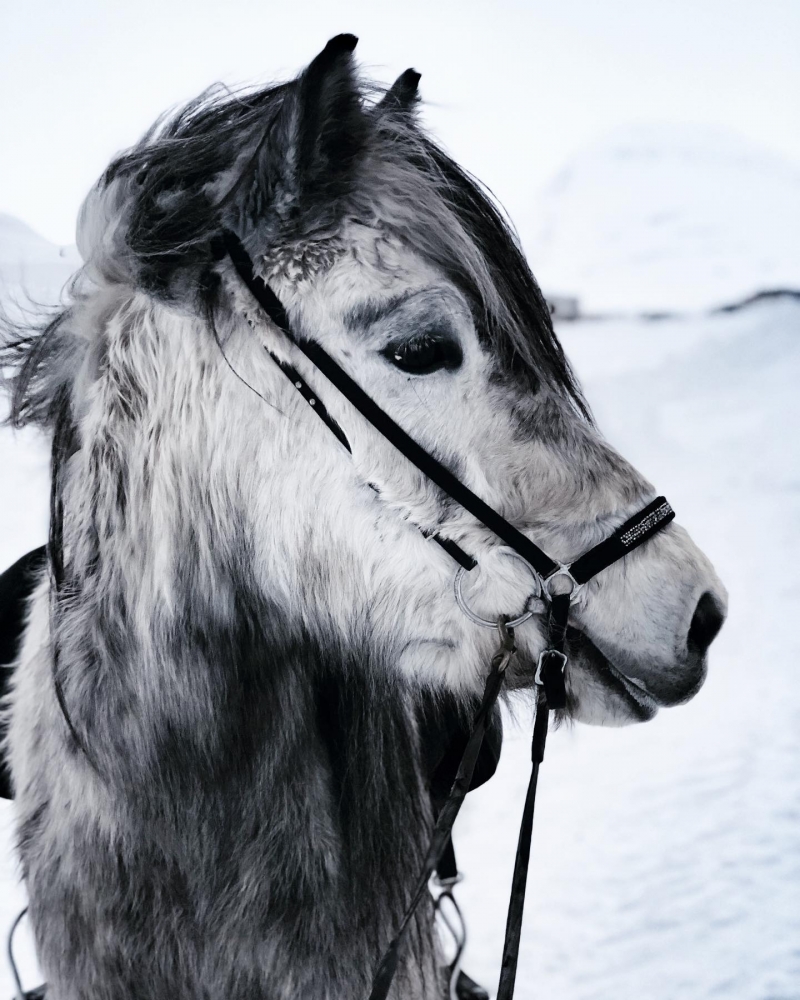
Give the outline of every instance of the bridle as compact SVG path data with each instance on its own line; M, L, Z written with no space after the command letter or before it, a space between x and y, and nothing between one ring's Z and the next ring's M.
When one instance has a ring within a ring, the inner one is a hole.
M662 495L630 518L610 536L569 564L558 563L467 487L388 416L317 342L296 335L281 301L263 279L255 274L252 262L236 234L226 230L214 241L213 252L217 260L227 255L239 277L267 316L382 436L446 494L501 539L530 568L539 596L548 606L547 648L540 653L536 667L537 707L532 740L532 770L525 801L512 882L500 978L496 1000L509 1000L513 997L523 913L539 765L543 759L550 710L565 709L567 702L564 674L568 659L564 648L570 610L588 581L662 530L674 517L674 510ZM492 660L481 703L473 723L452 789L436 820L423 867L398 931L377 967L369 1000L386 1000L397 968L405 934L444 850L471 781L489 715L499 696L515 648L513 629L534 614L529 610L512 621L503 615L495 622L477 616L468 607L462 593L463 577L478 565L456 542L435 533L432 537L459 563L454 586L455 598L460 608L475 624L499 630L500 645ZM266 349L283 373L347 450L351 451L347 436L297 370Z

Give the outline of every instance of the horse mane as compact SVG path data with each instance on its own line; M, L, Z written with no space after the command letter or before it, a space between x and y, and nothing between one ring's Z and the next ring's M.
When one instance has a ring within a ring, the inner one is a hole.
M244 91L215 86L157 121L135 146L116 157L85 200L78 222L78 247L86 263L70 284L71 305L37 324L0 323L0 361L12 399L8 420L16 427L30 422L52 426L60 391L78 372L87 304L103 289L125 287L178 302L199 304L205 317L216 292L212 243L222 227L257 226L270 209L251 193L263 164L263 148L298 81ZM406 243L441 270L463 292L472 309L478 333L501 367L534 392L542 382L566 399L577 413L591 421L587 404L555 334L549 310L521 248L517 234L490 191L452 159L422 128L412 108L399 108L379 86L359 81L357 112L364 131L343 154L357 162L347 187L317 177L309 188L316 203L291 234L284 225L268 227L259 242L261 255L291 250L291 243L331 236L331 227L349 218L375 226Z

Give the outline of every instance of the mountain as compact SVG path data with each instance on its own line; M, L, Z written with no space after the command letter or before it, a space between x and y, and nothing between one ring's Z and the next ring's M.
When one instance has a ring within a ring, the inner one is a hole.
M578 295L584 312L650 312L696 310L732 303L764 290L780 288L800 289L800 167L727 132L703 126L651 125L622 129L585 148L570 160L538 196L529 213L517 220L535 274L546 292Z

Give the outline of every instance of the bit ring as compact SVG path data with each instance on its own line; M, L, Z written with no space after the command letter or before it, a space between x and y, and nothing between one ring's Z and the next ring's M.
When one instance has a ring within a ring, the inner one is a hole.
M489 620L475 613L467 604L463 594L463 579L468 570L464 567L460 567L456 573L454 583L454 593L456 602L459 608L468 619L477 625L498 630L497 620ZM522 556L511 550L504 550L505 554L522 562L531 574L536 585L536 591L528 598L528 602L532 599L540 597L543 591L541 579L539 575ZM506 623L507 628L515 628L530 619L535 612L531 610L525 610L522 614Z

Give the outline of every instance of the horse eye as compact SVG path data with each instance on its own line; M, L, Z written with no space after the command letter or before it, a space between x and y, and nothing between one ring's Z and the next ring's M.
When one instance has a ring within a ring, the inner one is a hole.
M459 343L451 337L436 333L425 333L404 341L391 344L382 351L383 356L397 367L406 372L414 374L428 374L441 369L453 370L459 367L462 361L462 353Z

